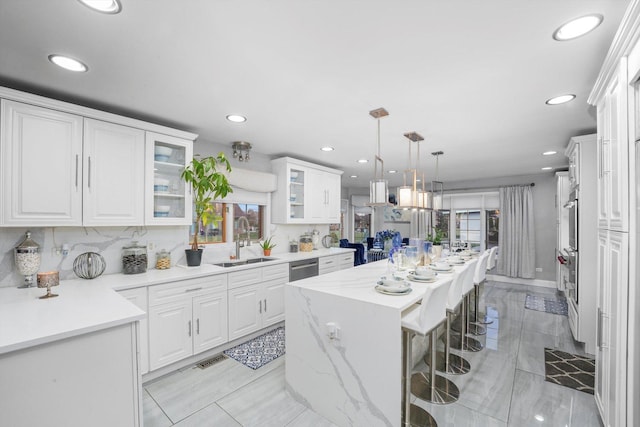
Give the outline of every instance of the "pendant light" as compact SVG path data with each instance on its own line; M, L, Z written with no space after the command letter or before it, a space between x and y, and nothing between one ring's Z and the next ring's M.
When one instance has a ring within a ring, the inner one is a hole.
M397 191L398 195L398 207L408 209L415 209L419 208L419 197L417 187L417 170L414 166L412 169L412 143L416 141L419 145L419 142L425 140L422 136L415 132L411 132L403 134L409 141L409 168L405 170L403 180L403 186L399 187ZM407 185L407 175L410 175L411 181L410 185Z
M383 108L379 108L369 112L370 115L377 120L377 153L375 157L374 172L374 177L370 182L370 200L368 204L370 206L392 206L389 202L388 181L384 179L384 163L381 157L380 150L380 119L389 115L388 111ZM380 172L378 175L378 165L380 168Z
M430 153L436 157L435 180L431 182L431 190L433 199L432 204L432 208L435 210L443 210L443 194L444 196L443 182L438 180L439 166L439 156L444 154L443 150Z

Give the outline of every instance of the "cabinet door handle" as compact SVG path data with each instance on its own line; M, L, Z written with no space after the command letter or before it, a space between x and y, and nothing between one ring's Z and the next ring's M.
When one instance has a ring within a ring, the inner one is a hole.
M188 336L191 337L192 335L192 324L191 320L189 321L188 322Z
M597 346L600 350L602 347L602 335L601 337L602 331L601 325L602 313L600 307L598 307L597 310L597 331L596 329L597 337Z
M198 288L194 288L186 289L185 292L186 293L198 291L202 289L202 287L196 287Z
M200 335L199 329L200 331L199 322L200 324L199 319L200 318L197 318L196 321L196 334Z
M331 264L334 262L332 261L326 261L325 264Z
M91 188L91 158L89 155L88 160L88 188Z
M79 165L79 155L76 154L75 163L75 186L77 190L78 188L78 183Z
M262 300L260 300L259 303L259 312L261 315L262 311Z
M267 311L267 300L265 297L264 302L264 310L266 314Z

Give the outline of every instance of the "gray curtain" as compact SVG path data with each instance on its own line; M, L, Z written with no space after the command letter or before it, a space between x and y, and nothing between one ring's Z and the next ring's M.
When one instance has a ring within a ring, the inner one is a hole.
M497 273L508 277L535 278L535 240L533 200L531 186L515 186L500 188L499 196L500 206L499 237L499 245Z

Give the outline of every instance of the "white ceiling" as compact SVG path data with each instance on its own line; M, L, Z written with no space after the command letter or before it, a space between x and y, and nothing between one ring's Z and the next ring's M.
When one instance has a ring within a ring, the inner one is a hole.
M373 173L373 158L376 148L376 122L367 112L382 106L391 113L381 121L384 168L403 170L408 166L408 143L402 134L413 130L426 137L420 152L428 180L433 179L434 159L428 152L444 150L440 163L440 177L444 182L540 173L543 166L561 168L567 164L562 153L570 137L595 131L595 111L585 103L628 2L624 0L408 0L392 1L370 0L121 0L124 10L118 15L99 14L73 0L0 0L0 84L164 124L200 134L200 140L228 145L237 140L251 141L256 152L271 156L288 155L344 169L343 186L366 186ZM553 31L568 20L590 13L602 13L605 22L590 34L566 43L552 40ZM83 60L91 69L82 75L68 72L51 65L46 58L52 53L68 54ZM544 100L565 93L577 94L576 100L566 105L546 106ZM246 124L235 124L224 119L231 112L248 116ZM540 155L546 149L560 152L551 158ZM333 153L320 152L322 145L335 146ZM369 165L355 163L361 157L370 159ZM396 174L391 183L398 185L402 177Z

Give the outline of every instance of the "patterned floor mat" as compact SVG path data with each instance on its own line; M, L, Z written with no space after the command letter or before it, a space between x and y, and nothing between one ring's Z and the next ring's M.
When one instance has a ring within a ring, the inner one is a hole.
M566 298L561 296L550 298L535 295L527 294L525 301L525 308L527 309L567 316L568 314L568 306Z
M225 355L255 370L286 353L285 352L285 332L284 327L280 327L273 330L244 343L224 351Z
M546 381L561 385L594 395L595 369L595 360L590 358L552 349L545 348L545 379Z

